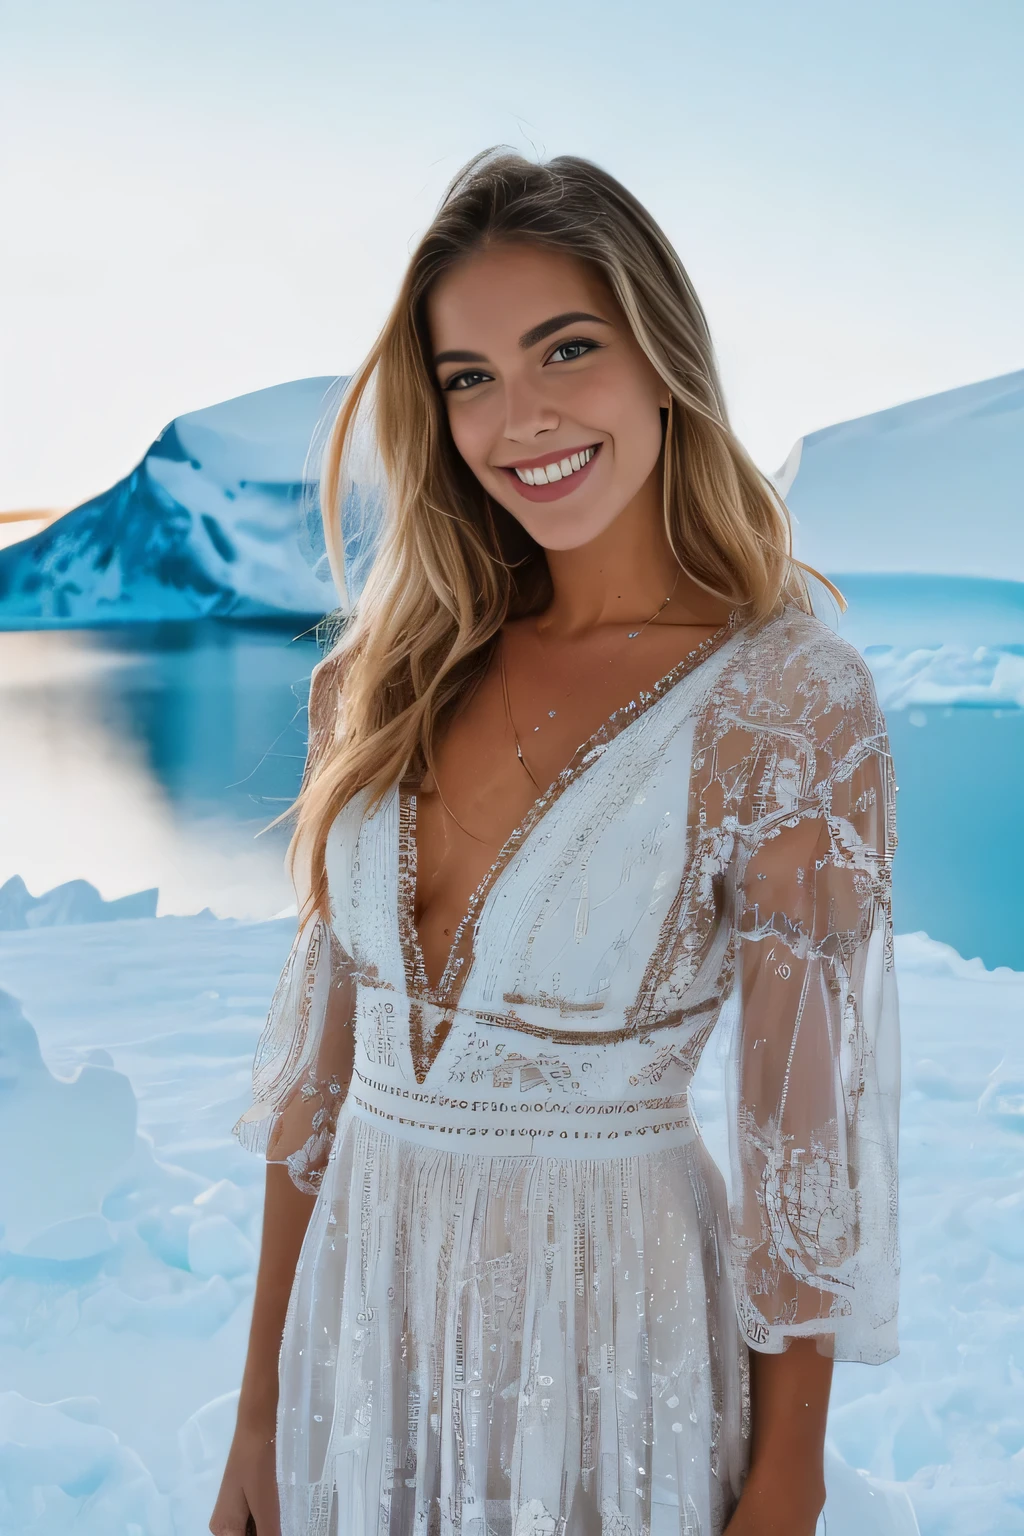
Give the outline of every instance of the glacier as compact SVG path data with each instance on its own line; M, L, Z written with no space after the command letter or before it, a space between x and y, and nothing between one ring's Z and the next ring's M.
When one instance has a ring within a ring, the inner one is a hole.
M0 629L46 628L213 617L247 619L296 614L319 617L335 605L329 570L309 531L316 484L309 460L317 429L346 380L319 376L276 385L179 416L162 431L132 472L110 489L69 512L32 537L0 550Z

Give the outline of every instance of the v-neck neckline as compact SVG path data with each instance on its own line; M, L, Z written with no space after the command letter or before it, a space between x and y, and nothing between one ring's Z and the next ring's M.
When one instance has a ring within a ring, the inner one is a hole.
M641 690L636 698L616 708L574 752L571 760L532 804L507 837L498 854L470 895L469 903L456 928L437 987L432 987L428 978L415 916L417 869L416 818L417 791L398 784L398 891L399 923L407 990L411 999L447 1010L456 1009L473 961L473 930L488 896L509 863L561 795L602 754L597 750L607 746L722 646L739 626L738 610L734 608L720 628L685 655L648 690ZM424 1042L427 1069L437 1057L448 1028L432 1048Z

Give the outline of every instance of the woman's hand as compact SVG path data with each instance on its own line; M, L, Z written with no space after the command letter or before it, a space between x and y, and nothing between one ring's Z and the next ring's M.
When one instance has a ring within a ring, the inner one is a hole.
M281 1536L275 1460L275 1425L271 1422L238 1425L232 1442L215 1506L209 1522L209 1529L213 1536Z

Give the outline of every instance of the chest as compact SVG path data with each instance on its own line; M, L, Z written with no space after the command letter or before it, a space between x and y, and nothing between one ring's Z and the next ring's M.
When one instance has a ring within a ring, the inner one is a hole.
M328 868L339 939L374 986L399 991L444 1013L452 1010L494 1018L514 1010L526 1031L602 1027L604 1018L620 1019L636 994L672 920L693 847L689 791L694 721L682 713L671 721L651 716L607 741L594 743L534 801L488 865L430 970L425 962L416 910L419 810L417 794L397 786L371 815L353 801L331 833Z
M666 671L666 658L679 653L680 637L676 627L643 635L639 646L557 651L538 656L539 646L525 631L509 630L478 688L438 741L434 768L415 793L413 919L427 980L436 991L457 931L482 883L539 801L558 798L566 781L571 782L589 742L605 747L645 711ZM707 639L704 631L687 637L692 641Z

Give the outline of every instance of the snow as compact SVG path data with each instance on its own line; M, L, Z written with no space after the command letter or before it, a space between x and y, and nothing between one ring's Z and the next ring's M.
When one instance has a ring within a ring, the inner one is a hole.
M51 1536L73 1529L113 1536L204 1536L230 1438L246 1344L260 1234L264 1165L235 1144L229 1128L246 1104L253 1047L294 929L294 918L250 923L199 916L138 919L0 932L0 1101L0 1159L9 1176L0 1194L0 1381L0 1531ZM896 939L903 1023L904 1093L901 1135L903 1279L900 1356L881 1368L840 1364L835 1373L827 1464L829 1536L912 1536L915 1517L924 1536L1024 1532L1024 1312L1024 1176L1020 1157L1024 1127L1024 974L965 958L921 933ZM712 1154L724 1157L717 1053L710 1047L695 1082L694 1103Z
M1019 487L1024 476L1024 374L1023 370L916 400L817 431L800 440L775 478L795 519L795 554L825 573L895 573L1024 582L1024 524L1020 517Z
M182 415L166 426L135 468L119 483L30 537L0 551L0 628L56 627L221 616L248 618L281 614L321 615L336 604L329 572L309 534L309 515L315 500L315 442L345 379L322 377L283 383Z

